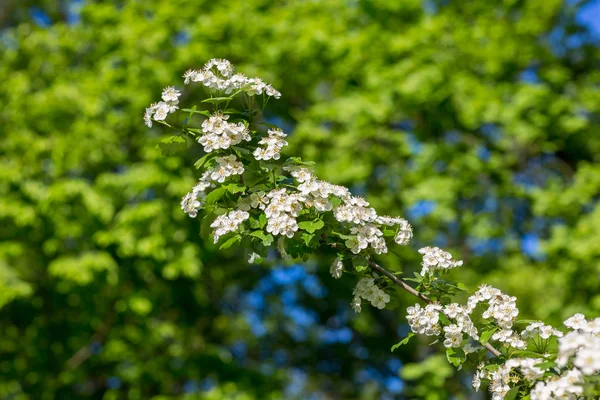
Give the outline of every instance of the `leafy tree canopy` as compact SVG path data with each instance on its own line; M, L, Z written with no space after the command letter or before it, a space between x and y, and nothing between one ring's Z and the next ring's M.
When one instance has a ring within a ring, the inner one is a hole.
M350 187L386 213L406 216L417 232L414 246L439 243L466 262L460 276L472 287L486 281L519 298L522 316L559 324L574 312L599 315L600 219L599 51L595 37L576 21L583 3L548 0L486 2L347 0L273 2L259 0L229 1L7 1L1 13L0 151L0 395L9 398L239 398L379 398L383 396L433 399L466 398L465 384L441 357L428 357L427 343L414 341L390 355L389 348L408 333L404 312L411 299L386 312L368 310L355 317L348 306L354 282L333 281L329 275L330 257L315 257L303 265L262 267L248 265L245 252L234 247L220 253L201 224L180 212L179 201L199 177L192 167L202 147L163 159L155 145L169 133L160 126L148 131L142 121L143 109L186 70L216 56L230 59L247 74L264 77L284 94L270 106L268 118L290 133L288 153L316 162L318 176ZM408 252L384 259L390 270L420 271L419 259Z

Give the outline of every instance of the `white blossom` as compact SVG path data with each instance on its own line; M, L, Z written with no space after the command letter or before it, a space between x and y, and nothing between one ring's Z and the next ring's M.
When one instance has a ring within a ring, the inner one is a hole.
M249 257L248 262L251 264L255 263L261 260L262 259L260 255L254 252L252 252Z
M437 270L446 270L457 267L462 265L462 261L453 261L451 254L437 247L425 247L420 249L419 248L419 253L423 254L422 268L421 275L424 276L429 273L430 274Z
M346 245L352 252L356 254L370 246L375 252L377 254L387 253L387 247L384 239L383 238L383 232L374 225L363 225L365 226L352 227L350 230L354 237L346 241Z
M267 146L264 148L258 147L253 154L256 160L268 160L272 159L276 160L280 159L280 153L282 148L289 143L283 139L287 136L281 130L277 129L271 129L267 131L268 137L262 138L258 143Z
M390 296L377 286L373 278L362 278L357 284L353 292L354 298L353 296L352 307L356 312L360 312L361 299L367 300L375 307L382 310L390 300Z
M234 123L228 122L229 116L221 113L215 113L202 122L202 135L198 138L198 142L204 147L204 151L208 153L218 149L227 149L244 141L250 141L251 137L248 129L244 123L240 122Z
M414 333L423 334L430 336L436 336L440 334L441 330L439 323L439 313L442 309L442 306L436 303L429 304L423 308L418 304L407 308L407 315L406 317L411 329Z
M539 335L543 339L549 339L551 336L562 337L563 333L549 325L545 325L542 321L537 321L529 324L521 333L521 337L525 339L531 338Z
M147 127L152 127L152 121L164 121L168 115L174 112L178 109L179 96L181 95L180 91L171 86L170 86L163 89L162 96L163 101L151 104L148 108L145 109L144 116L144 122Z
M208 88L223 91L227 94L239 90L246 92L249 96L260 95L264 94L277 99L281 98L281 93L259 78L248 78L242 74L234 74L234 69L232 65L228 60L222 59L210 59L201 70L195 70L191 69L186 71L183 76L185 85L191 82L197 82Z
M231 211L227 214L224 214L217 217L210 226L215 229L213 233L214 243L217 243L220 237L228 233L236 231L241 223L249 218L248 212L236 210L237 211Z
M330 273L334 279L340 279L343 273L343 265L342 261L339 257L335 259L331 265L330 269Z

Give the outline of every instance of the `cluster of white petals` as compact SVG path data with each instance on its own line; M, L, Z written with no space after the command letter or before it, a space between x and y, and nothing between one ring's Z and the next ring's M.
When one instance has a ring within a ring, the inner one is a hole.
M256 160L269 160L271 159L276 160L280 159L280 155L281 149L289 143L284 139L287 135L279 129L269 129L267 133L268 135L260 140L259 144L267 146L265 147L257 147L253 154Z
M334 260L330 267L330 273L334 279L340 279L343 273L343 265L342 261L339 257Z
M504 328L497 331L492 335L492 339L508 345L514 348L525 349L527 346L526 342L520 337L518 333L508 328Z
M558 377L554 377L548 380L539 382L534 386L530 393L531 400L557 400L561 399L572 400L578 400L583 393L583 388L580 384L583 380L583 375L578 369L572 369Z
M422 268L421 275L432 274L437 270L446 270L460 266L464 263L460 260L458 261L454 261L451 254L437 247L428 247L430 246L419 249L419 253L423 254Z
M152 121L164 121L168 115L174 112L178 109L179 98L181 94L178 90L171 86L163 89L162 96L163 101L151 104L145 111L144 116L144 122L147 127L152 127Z
M394 239L397 244L402 245L406 245L409 243L413 236L412 226L406 220L402 219L399 223L399 230L397 234Z
M303 195L296 193L290 193L284 188L282 189L275 189L269 192L266 196L269 203L264 209L267 220L267 224L266 231L275 235L283 235L291 238L299 228L296 218L303 207L302 205Z
M481 285L479 290L469 297L466 308L468 313L471 313L480 302L487 302L489 306L487 310L482 314L483 318L488 319L493 318L500 327L506 329L510 329L519 312L518 308L516 306L516 297L503 294L500 290L487 285Z
M483 364L476 373L473 380L473 387L478 390L482 379L489 380L489 389L492 395L492 399L500 400L505 398L506 395L511 389L510 383L519 382L517 376L511 372L517 369L527 381L533 382L543 377L545 371L537 366L544 361L542 359L528 358L513 358L508 360L503 364L498 366L497 370L482 370Z
M447 317L455 320L456 324L460 329L460 331L465 333L471 337L472 339L479 340L478 331L471 319L466 309L457 303L451 303L443 307L443 312Z
M353 309L357 313L361 311L361 299L369 301L374 308L383 309L390 300L390 296L384 292L381 288L378 287L373 278L362 278L357 284L353 292L353 299L351 304Z
M450 348L456 348L461 347L463 339L463 333L461 327L455 324L451 324L444 327L443 330L445 335L445 339L443 343L445 347Z
M246 92L247 95L251 96L264 94L277 99L281 98L281 93L268 84L264 82L259 78L248 78L242 74L233 74L234 69L229 61L222 59L212 59L207 62L201 70L196 70L190 69L184 73L184 83L197 82L208 88L223 91L227 94L240 90Z
M426 305L423 309L419 304L407 308L407 319L413 333L424 334L428 336L436 336L440 334L441 328L439 323L440 317L440 313L442 310L442 305L435 303Z
M202 206L202 202L200 201L199 196L201 192L200 191L192 190L193 191L188 193L182 198L181 205L181 209L192 218L194 218L197 216L198 212Z
M248 129L244 123L240 122L235 123L228 122L229 116L221 113L215 113L202 122L202 135L198 138L198 142L204 147L204 151L208 153L218 149L226 149L243 141L250 141L251 137Z
M559 339L559 343L557 363L560 366L565 366L568 362L572 360L574 366L578 368L584 375L592 375L600 373L600 317L593 320L586 320L582 314L577 314L565 321L565 325L573 330L569 332Z
M344 199L344 204L337 207L334 211L334 217L340 222L349 222L361 225L374 222L377 218L377 214L374 208L370 207L368 202L363 198L355 196L349 196Z
M216 158L217 166L213 170L207 171L209 173L210 179L216 182L222 183L229 177L235 175L241 175L244 171L244 167L242 162L238 161L235 155L228 155L230 156L218 157Z
M249 213L245 211L235 210L236 211L231 211L227 214L224 214L217 217L210 226L215 229L213 233L214 239L214 243L217 243L220 237L228 233L237 231L240 224L249 218Z
M223 183L225 179L233 175L239 175L243 173L244 169L243 164L233 155L215 158L216 164L215 168L205 171L202 176L192 190L184 196L181 202L181 209L192 218L196 217L198 212L202 205L202 203L199 199L204 196L204 193L206 189L213 185L213 182Z
M348 247L352 253L357 254L361 251L368 248L370 246L376 254L380 254L388 252L385 240L383 238L383 233L377 226L368 224L369 225L356 226L351 228L351 233L356 236L353 236L345 242L346 247Z
M488 388L492 395L492 400L502 400L511 389L509 385L512 382L511 377L511 372L514 365L505 363L504 365L500 365L496 370L491 371L480 369L476 374L473 382L473 386L477 392L479 388L481 378L489 380L489 384Z
M562 332L549 325L547 325L540 321L536 321L529 324L521 333L521 337L525 339L535 337L539 335L542 339L548 339L552 336L560 337L564 336Z

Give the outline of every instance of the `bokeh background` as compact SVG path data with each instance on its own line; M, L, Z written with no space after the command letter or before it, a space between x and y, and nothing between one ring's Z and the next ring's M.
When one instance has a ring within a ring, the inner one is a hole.
M409 250L379 260L389 268L410 274L420 266L414 250L428 244L443 246L466 263L456 274L472 289L486 281L517 297L523 319L543 319L557 325L575 311L600 316L600 1L544 0L315 0L311 1L247 0L0 0L0 399L485 399L487 394L471 394L469 370L456 372L425 338L391 353L390 347L406 335L405 309L414 300L400 292L389 310L354 313L349 309L353 279L333 280L328 273L331 256L319 255L304 265L248 265L243 248L218 252L196 221L179 211L179 201L200 175L192 166L200 154L199 144L176 156L163 158L154 147L166 133L159 126L148 130L142 123L143 108L159 98L162 86L182 84L181 73L214 57L229 58L243 74L264 77L283 93L281 100L269 104L268 118L290 134L286 155L317 161L317 174L365 196L381 213L405 216L414 225L416 237Z

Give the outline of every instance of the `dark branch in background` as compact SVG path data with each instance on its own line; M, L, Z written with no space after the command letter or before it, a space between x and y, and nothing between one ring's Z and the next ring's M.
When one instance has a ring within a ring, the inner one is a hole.
M103 342L110 330L115 319L114 302L111 306L110 311L106 319L98 328L87 344L79 349L75 354L68 359L66 364L69 369L75 369L87 360L93 354L92 349L92 344L96 342Z

